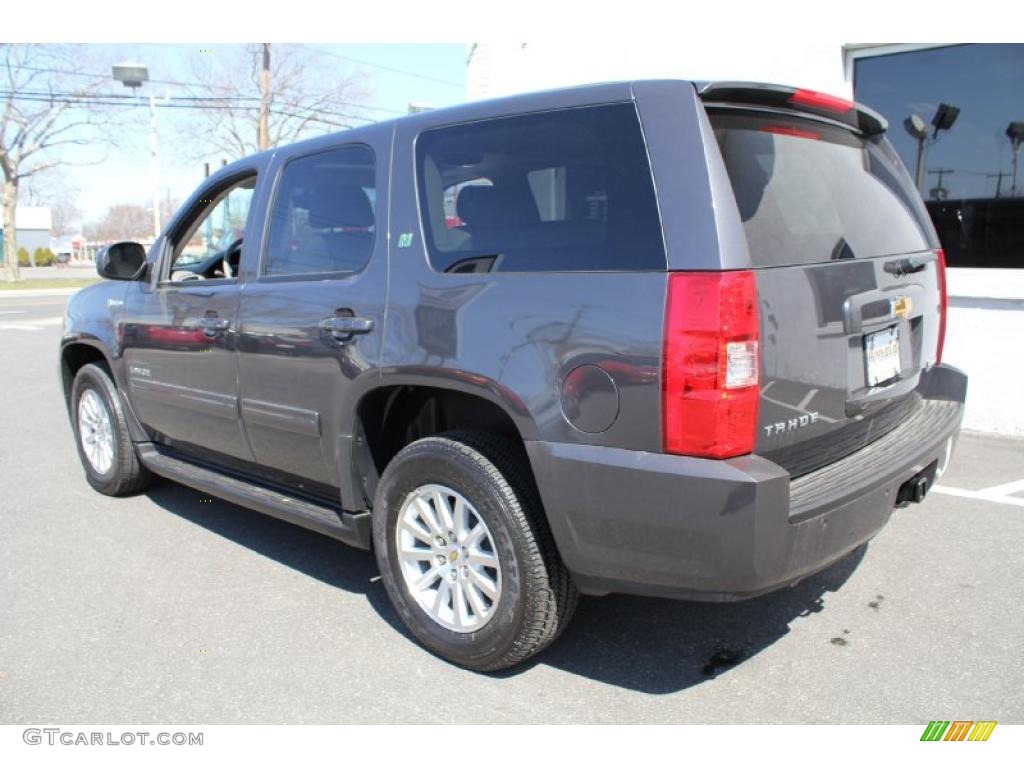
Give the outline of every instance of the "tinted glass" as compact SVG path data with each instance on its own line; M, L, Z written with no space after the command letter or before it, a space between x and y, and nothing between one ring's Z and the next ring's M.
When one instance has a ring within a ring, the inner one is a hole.
M754 266L773 266L827 262L831 260L882 256L926 250L930 242L926 213L909 177L889 145L882 139L866 139L849 130L814 121L762 114L712 111L710 118L737 200Z
M986 267L1024 267L1024 172L1019 155L1024 136L1024 44L972 44L926 49L856 60L855 68L855 98L886 116L890 123L890 141L908 168L916 175L920 155L920 178L918 184L938 232L949 266ZM955 119L936 133L933 123L942 103L958 110ZM915 114L925 130L913 136L903 123Z
M373 152L368 147L360 145L333 150L296 159L285 165L271 211L271 220L264 271L268 275L279 275L361 271L369 259L375 236L375 173Z
M655 193L638 118L632 104L562 110L486 121L426 131L416 142L421 209L431 263L440 271L553 271L652 270L665 269L665 257Z
M210 262L219 256L226 256L231 245L242 239L246 225L257 178L253 176L219 193L212 204L202 211L190 225L186 233L175 244L173 262L170 271L196 264ZM214 276L220 277L225 276L223 272Z

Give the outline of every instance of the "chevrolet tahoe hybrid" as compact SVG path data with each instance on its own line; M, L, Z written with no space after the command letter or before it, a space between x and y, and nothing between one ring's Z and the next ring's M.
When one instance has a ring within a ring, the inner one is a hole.
M919 501L948 464L962 416L967 377L941 361L946 318L945 266L941 248L913 183L885 137L885 119L863 106L818 92L764 84L647 81L604 84L498 99L406 116L265 151L221 168L195 191L147 253L138 243L115 243L98 255L97 270L109 280L77 292L68 302L59 358L64 394L87 481L112 497L142 491L156 474L374 552L387 593L411 633L432 652L468 668L493 671L520 663L552 643L569 622L578 596L616 592L715 601L747 598L796 583L849 553L881 530L896 507Z

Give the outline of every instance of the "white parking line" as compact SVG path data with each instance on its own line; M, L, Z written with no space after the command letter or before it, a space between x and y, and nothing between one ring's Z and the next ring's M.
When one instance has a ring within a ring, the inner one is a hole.
M1008 483L1001 486L994 486L993 488L974 491L959 488L940 485L935 485L931 490L937 493L976 500L994 502L1013 506L1024 507L1024 498L1018 498L1007 495L992 493L992 490L1013 486L1019 483Z
M0 311L0 315L19 314L24 314L28 310L4 310Z
M989 487L979 491L986 494L1004 496L1009 496L1024 490L1024 479Z
M802 400L797 404L796 408L799 410L804 410L807 406L813 397L818 393L818 389L812 388Z

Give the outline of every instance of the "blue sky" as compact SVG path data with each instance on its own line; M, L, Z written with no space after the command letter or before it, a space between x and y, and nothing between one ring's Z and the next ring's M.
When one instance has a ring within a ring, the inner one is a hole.
M319 51L328 67L336 62L340 76L357 75L369 94L365 102L365 113L384 119L406 112L409 102L424 102L437 108L465 101L465 69L466 49L463 44L425 44L310 44L302 47ZM48 190L63 184L76 191L75 200L86 222L97 218L113 203L134 203L148 205L152 198L149 156L149 110L140 99L140 107L121 113L124 122L116 149L106 151L101 163L79 166L67 166L48 178L38 191L45 198ZM133 61L148 65L150 79L193 82L194 56L244 57L244 46L235 44L223 45L196 44L102 45L87 45L92 68L106 70L116 62ZM192 110L166 109L158 111L161 190L173 199L183 200L203 178L202 161L196 162L193 137L188 132L195 123ZM140 93L153 92L158 98L185 90L177 86L147 85ZM112 79L108 93L124 92L124 87ZM210 157L211 165L219 165L219 158ZM98 158L93 148L89 159Z

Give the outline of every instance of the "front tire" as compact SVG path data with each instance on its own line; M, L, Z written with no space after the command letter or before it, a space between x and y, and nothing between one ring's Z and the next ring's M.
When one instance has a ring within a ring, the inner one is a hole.
M568 623L577 602L577 592L557 553L521 449L505 439L487 433L451 432L417 441L404 448L389 463L379 483L373 513L373 539L378 564L388 595L404 623L420 642L436 654L465 668L492 672L519 664L547 647Z
M114 383L104 368L94 364L86 364L76 373L71 394L71 418L78 452L88 482L96 490L109 496L122 496L140 492L151 483L151 474L139 461L129 433L124 412Z

